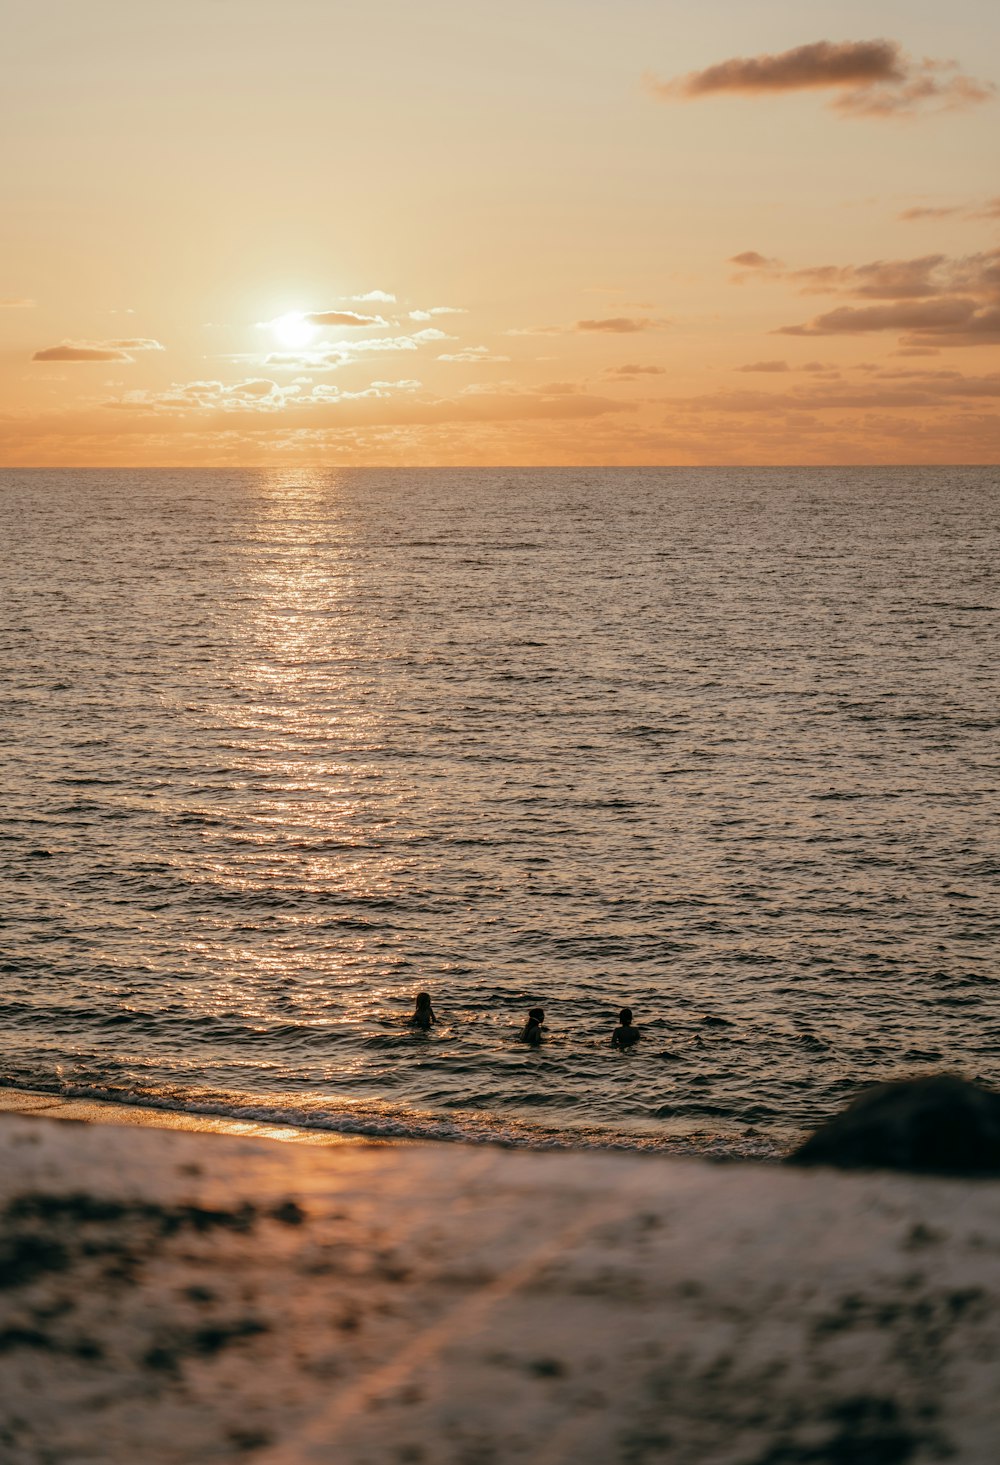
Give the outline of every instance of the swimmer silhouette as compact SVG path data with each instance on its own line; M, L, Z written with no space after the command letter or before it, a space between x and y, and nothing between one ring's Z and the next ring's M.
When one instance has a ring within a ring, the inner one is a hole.
M611 1038L611 1046L623 1052L628 1051L636 1045L641 1039L641 1032L632 1022L633 1014L631 1009L627 1007L622 1009L619 1014L619 1026L615 1028Z
M436 1020L431 1004L430 995L426 992L419 992L416 997L415 1010L410 1020L410 1025L427 1033Z
M533 1046L540 1046L542 1042L542 1032L544 1025L544 1011L540 1008L533 1008L529 1012L527 1021L520 1035L520 1041Z

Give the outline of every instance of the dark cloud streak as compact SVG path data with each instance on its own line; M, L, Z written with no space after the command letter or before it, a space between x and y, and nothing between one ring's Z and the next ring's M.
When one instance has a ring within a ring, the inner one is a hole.
M575 325L575 331L584 333L593 332L615 334L629 334L656 329L666 324L666 322L645 318L615 317L611 318L578 320Z
M923 109L954 110L986 101L996 89L964 74L954 62L909 58L897 42L881 38L868 41L818 41L775 54L733 58L667 81L649 78L650 89L659 99L688 101L719 94L754 96L801 91L827 90L836 93L832 106L845 115L880 117L914 113Z

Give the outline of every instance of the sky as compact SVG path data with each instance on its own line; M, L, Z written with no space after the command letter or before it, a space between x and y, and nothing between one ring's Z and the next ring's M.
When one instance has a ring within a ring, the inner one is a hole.
M615 0L142 0L6 0L0 78L0 463L7 465L494 465L990 463L1000 454L1000 10L993 0Z

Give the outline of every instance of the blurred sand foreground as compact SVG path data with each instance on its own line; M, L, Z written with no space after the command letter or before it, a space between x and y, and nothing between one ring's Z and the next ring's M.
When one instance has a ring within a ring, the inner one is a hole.
M944 1459L993 1465L1000 1457L1000 1184L707 1164L648 1156L522 1152L451 1145L279 1144L267 1139L46 1120L30 1110L79 1115L6 1094L0 1106L30 1111L0 1118L0 1454L4 1465L149 1465L247 1460L257 1465L504 1465L514 1461L542 1465L686 1465L916 1465Z

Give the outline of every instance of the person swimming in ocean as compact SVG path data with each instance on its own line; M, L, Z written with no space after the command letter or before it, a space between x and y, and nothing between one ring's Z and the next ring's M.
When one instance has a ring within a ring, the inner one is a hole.
M529 1011L528 1018L518 1040L533 1046L540 1046L542 1042L542 1033L544 1026L544 1010L536 1007Z
M619 1026L615 1028L611 1038L611 1046L623 1052L631 1050L641 1039L641 1032L633 1023L633 1014L631 1008L625 1007L619 1012Z
M424 1032L428 1032L436 1020L432 1007L430 994L426 992L419 992L416 996L415 1010L410 1020L410 1025L419 1029Z

